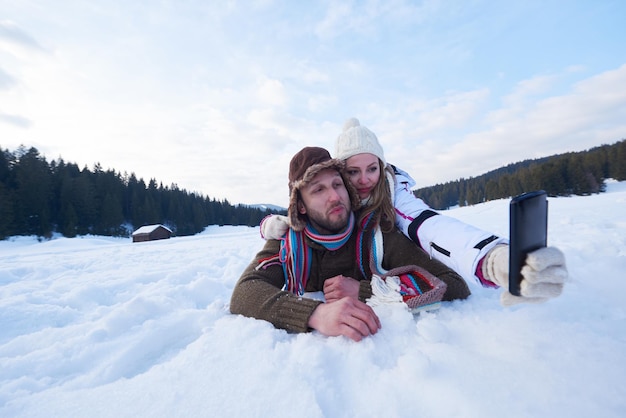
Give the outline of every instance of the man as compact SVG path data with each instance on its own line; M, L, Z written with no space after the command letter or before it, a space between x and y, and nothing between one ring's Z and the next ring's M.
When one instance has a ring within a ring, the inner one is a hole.
M291 159L289 174L290 201L288 211L291 227L282 240L269 240L244 272L236 285L231 298L230 311L234 313L269 321L275 326L293 332L306 332L314 329L325 335L332 336L344 335L355 341L376 333L381 325L373 309L365 303L372 295L371 281L375 267L378 263L383 271L412 265L422 267L432 275L444 282L439 299L443 296L446 300L466 298L470 293L467 285L459 275L439 261L431 260L426 253L398 231L386 233L355 225L355 217L351 207L358 205L358 196L342 176L343 162L331 158L327 150L315 147L305 147ZM306 292L323 291L326 302L301 297ZM424 276L419 276L417 286L421 294ZM381 236L383 240L373 247L377 236Z

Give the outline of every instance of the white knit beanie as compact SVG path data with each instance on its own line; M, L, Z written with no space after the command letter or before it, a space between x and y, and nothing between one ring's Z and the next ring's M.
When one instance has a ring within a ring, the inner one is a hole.
M336 140L335 149L335 158L341 160L345 160L355 155L365 153L370 153L376 155L382 162L384 167L386 165L383 150L375 134L365 127L360 125L359 120L355 118L350 118L344 124L343 131Z

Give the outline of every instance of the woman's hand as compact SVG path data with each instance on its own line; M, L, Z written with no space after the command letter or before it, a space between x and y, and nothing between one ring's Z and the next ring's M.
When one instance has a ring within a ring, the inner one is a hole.
M501 305L508 306L528 302L534 303L542 302L560 295L568 275L564 254L560 250L554 247L544 247L529 253L521 270L523 279L520 286L521 296L515 296L508 292L509 256L507 245L497 245L486 255L483 269L486 278L503 288L503 292L501 296Z
M358 300L360 285L359 281L355 279L341 275L339 275L326 280L325 280L323 288L325 298L328 303L333 302L341 299L345 297L350 297Z
M261 237L266 240L270 240L272 239L276 240L280 239L284 236L287 231L289 227L288 219L286 216L273 214L267 216L261 221L260 228Z

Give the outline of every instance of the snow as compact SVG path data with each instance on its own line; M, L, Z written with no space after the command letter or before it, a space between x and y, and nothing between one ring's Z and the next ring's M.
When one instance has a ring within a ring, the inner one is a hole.
M265 322L229 314L228 307L233 285L262 243L257 227L210 227L199 235L133 244L130 239L89 236L40 242L29 236L0 241L0 417L259 417L410 417L622 417L626 415L626 309L623 299L626 292L626 183L610 182L606 193L587 197L549 198L549 244L561 248L567 256L570 277L562 296L546 304L500 307L498 290L475 288L469 300L443 304L440 310L414 316L398 308L377 307L384 328L376 335L357 343L342 337L328 338L315 333L291 335ZM500 200L470 207L451 209L449 214L507 237L508 200Z

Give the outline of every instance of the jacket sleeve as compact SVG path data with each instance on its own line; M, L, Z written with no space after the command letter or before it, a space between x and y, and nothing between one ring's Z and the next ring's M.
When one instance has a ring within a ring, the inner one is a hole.
M465 299L470 295L470 291L466 282L458 273L443 263L435 259L430 258L429 255L410 240L399 231L396 230L392 232L383 234L384 246L383 267L388 270L398 267L409 265L416 265L422 267L441 280L446 283L447 287L443 300L448 301L458 299Z
M508 240L448 216L442 215L434 211L420 199L416 197L410 189L411 185L415 184L413 180L406 172L394 167L396 182L394 198L394 204L396 211L396 225L405 235L416 243L433 258L440 261L457 272L468 282L472 281L483 285L476 273L479 262L494 247L499 244L508 244Z
M439 215L430 217L420 222L416 222L408 228L410 236L417 236L421 245L430 256L444 263L462 275L465 279L483 285L476 273L478 264L492 248L499 244L507 244L508 240L448 216Z
M282 290L284 283L283 269L278 257L280 241L274 240L269 240L244 271L234 288L231 298L230 305L231 313L268 321L277 328L284 329L290 332L306 332L311 330L308 326L308 321L315 308L322 302L310 299L302 298Z

